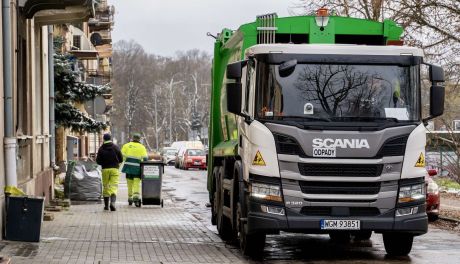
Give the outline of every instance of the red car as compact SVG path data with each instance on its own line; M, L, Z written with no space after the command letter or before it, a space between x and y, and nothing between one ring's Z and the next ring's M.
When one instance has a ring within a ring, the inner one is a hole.
M183 167L186 171L190 168L196 168L205 170L207 166L206 163L206 155L203 149L187 149L184 154L183 165Z
M426 177L426 210L428 217L429 221L434 221L438 219L439 215L440 203L440 199L439 188L435 181L430 177L437 175L437 171L434 169L427 169L429 177Z

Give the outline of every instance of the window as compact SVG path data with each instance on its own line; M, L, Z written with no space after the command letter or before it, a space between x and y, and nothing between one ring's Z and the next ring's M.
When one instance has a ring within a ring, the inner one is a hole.
M453 123L453 130L456 131L460 131L460 120L454 120Z
M81 36L79 35L74 35L73 38L73 47L76 49L81 50Z
M203 150L199 149L190 149L187 151L187 155L190 156L204 156L205 154Z
M252 84L254 81L254 62L251 60L249 60L247 66L246 82L245 93L245 108L244 108L247 113L249 113L249 100L250 92Z
M419 121L419 115L416 86L411 85L410 68L396 65L317 64L297 64L290 74L281 74L280 65L264 63L259 61L257 67L258 75L257 118L278 118L282 119L295 118L302 118L306 120L319 120L347 122L351 120L377 120L396 119L402 121Z

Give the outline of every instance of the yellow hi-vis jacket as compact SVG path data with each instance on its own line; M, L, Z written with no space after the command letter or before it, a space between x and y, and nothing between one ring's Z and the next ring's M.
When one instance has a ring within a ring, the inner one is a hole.
M124 144L121 150L124 158L124 165L122 169L123 173L134 175L140 175L141 173L140 167L140 163L148 159L148 154L146 148L140 143L135 141Z

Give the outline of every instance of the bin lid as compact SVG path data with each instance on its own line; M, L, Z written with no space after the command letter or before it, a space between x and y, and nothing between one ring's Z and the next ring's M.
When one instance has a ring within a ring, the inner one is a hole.
M163 165L163 162L162 161L152 160L150 161L145 161L141 162L141 165L146 164L146 165L150 165L154 164Z

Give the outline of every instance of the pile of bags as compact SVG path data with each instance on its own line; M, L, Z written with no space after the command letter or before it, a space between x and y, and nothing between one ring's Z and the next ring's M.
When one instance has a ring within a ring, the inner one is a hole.
M81 201L99 201L102 196L102 174L101 169L95 162L77 161L70 161L67 168L64 185L64 195L72 200Z

